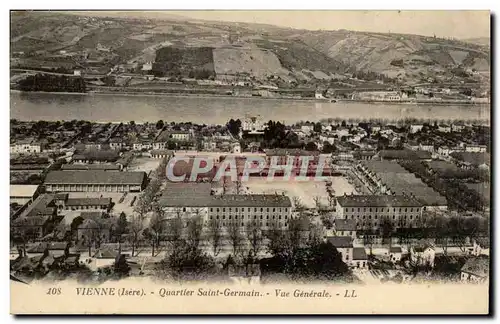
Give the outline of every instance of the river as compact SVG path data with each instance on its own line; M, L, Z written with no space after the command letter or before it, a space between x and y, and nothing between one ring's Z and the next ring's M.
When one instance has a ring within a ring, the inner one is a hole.
M344 102L334 103L303 100L287 100L225 97L191 97L160 95L86 94L24 93L11 90L10 117L20 120L85 120L101 122L126 122L130 121L141 122L163 120L169 122L190 122L204 124L224 124L231 118L242 118L246 115L260 116L265 120L283 121L288 124L303 120L316 121L327 118L356 119L369 119L374 118L392 120L408 118L448 120L458 119L469 120L490 120L490 105L424 105Z

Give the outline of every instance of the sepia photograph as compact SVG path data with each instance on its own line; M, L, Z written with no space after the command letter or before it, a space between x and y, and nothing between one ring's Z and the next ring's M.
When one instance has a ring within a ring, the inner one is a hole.
M10 190L10 314L329 314L334 315L463 314L486 315L490 313L491 172L491 15L490 11L328 10L231 11L227 10L113 11L10 10Z

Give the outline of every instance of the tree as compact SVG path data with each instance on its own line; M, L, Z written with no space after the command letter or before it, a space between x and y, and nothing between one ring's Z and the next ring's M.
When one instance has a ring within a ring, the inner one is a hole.
M240 223L236 220L232 220L227 223L226 229L228 242L229 242L231 246L233 251L233 255L238 255L241 251L242 246L243 242L243 239L240 227Z
M213 258L205 254L199 248L193 249L185 240L180 240L177 245L177 248L170 253L163 262L171 270L173 275L182 279L182 275L188 272L192 274L203 275L205 276L215 265Z
M322 207L321 201L321 197L319 196L315 196L314 195L313 200L317 209L321 209Z
M392 242L392 234L394 230L394 225L390 219L386 216L382 220L380 225L382 233L382 237L384 241L384 244L388 244L386 243L388 242L390 246Z
M144 191L139 197L137 200L137 204L134 208L134 212L138 215L142 222L143 221L144 221L145 216L148 211L150 210L152 202L152 196L147 192L149 191Z
M363 242L364 246L369 246L370 248L370 255L373 255L373 248L374 240L373 233L366 231L363 235Z
M261 228L258 224L256 220L252 221L248 221L246 225L246 235L250 245L250 248L254 256L257 256L261 249L262 249L263 241L263 237Z
M310 151L317 151L318 149L316 143L315 143L311 141L312 142L308 142L305 146L305 150Z
M164 234L165 227L164 213L163 209L157 204L153 204L153 214L151 217L149 224L149 231L151 235L152 256L155 256L155 245L158 253L160 247L161 239Z
M237 119L238 120L230 119L226 126L227 126L228 131L235 137L239 136L240 131L241 127L241 120Z
M139 215L140 214L134 213L133 212L131 219L129 223L129 239L132 246L132 249L131 256L135 256L136 249L137 249L140 236L144 228L144 218Z
M117 221L115 232L119 239L119 242L121 242L121 236L127 233L128 223L126 215L124 212L121 212Z
M284 254L286 250L288 245L287 238L283 229L279 225L278 221L272 221L265 234L265 236L267 239L267 251L274 256L279 256Z
M307 267L311 269L313 277L318 278L333 279L342 277L348 274L349 272L348 266L342 261L342 256L330 242L320 242L313 244L310 248L310 262L307 262Z
M183 233L184 223L182 219L182 214L180 209L178 209L177 208L175 217L167 220L166 223L166 230L165 228L167 240L171 242L174 245L179 241L181 240Z
M156 129L159 130L163 129L165 125L164 126L164 121L162 120L158 120L156 124Z
M187 237L186 241L188 245L191 249L197 249L199 248L202 237L203 229L203 222L202 218L198 215L193 217L187 222L187 233L186 237Z
M207 234L207 241L210 243L214 256L218 255L221 249L223 242L222 227L220 221L215 219L210 219L208 223Z
M299 197L297 196L293 196L292 200L294 208L296 209L294 210L299 210L297 211L303 210L304 207Z
M438 244L442 247L444 255L448 255L447 254L448 241L450 236L450 231L448 227L449 222L447 218L441 216L437 216L434 221L434 234L436 238L436 243Z

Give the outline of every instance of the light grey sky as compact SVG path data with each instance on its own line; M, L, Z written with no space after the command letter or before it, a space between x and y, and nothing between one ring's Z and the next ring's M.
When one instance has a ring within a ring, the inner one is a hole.
M156 11L86 12L92 15L107 15L111 16L155 18L181 16L197 19L270 24L279 26L315 30L331 30L344 29L358 31L387 32L413 34L443 37L453 37L461 39L485 37L490 37L490 11L463 11L459 10L437 11L410 11L404 10L380 11L364 10L354 11L331 11L325 10L295 11L291 10L269 11L226 11L216 10L193 11Z
M349 30L383 32L392 32L425 35L436 35L442 37L470 38L481 37L490 37L490 15L488 11L356 11L178 11L177 14L193 18L228 21L263 23L296 28L316 30L320 29L327 30L345 29Z

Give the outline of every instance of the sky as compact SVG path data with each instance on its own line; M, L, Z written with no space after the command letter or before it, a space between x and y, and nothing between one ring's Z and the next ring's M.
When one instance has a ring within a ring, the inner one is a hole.
M175 14L198 19L220 20L270 24L295 28L316 30L320 29L327 30L343 29L361 31L403 33L445 37L465 38L490 37L490 16L488 11L180 11Z
M424 35L428 36L451 37L460 39L490 37L490 13L486 11L462 11L458 10L438 11L410 11L406 10L368 11L330 11L326 10L292 11L220 11L195 11L191 11L153 11L115 12L110 15L152 18L183 16L196 19L270 24L279 26L315 30L333 30L344 29L356 31L387 32Z

